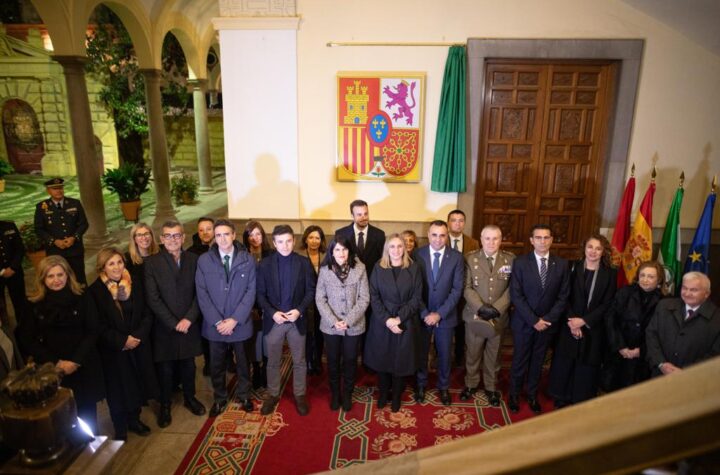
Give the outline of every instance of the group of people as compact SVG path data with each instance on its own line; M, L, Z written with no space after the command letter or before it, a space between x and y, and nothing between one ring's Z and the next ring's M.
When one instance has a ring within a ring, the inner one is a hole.
M387 235L369 222L368 204L360 199L350 204L352 223L337 230L328 244L322 228L309 225L296 247L295 235L290 225L276 225L268 237L261 224L251 219L239 237L234 222L201 217L191 248L183 249L186 237L182 224L170 220L162 225L158 244L151 228L143 222L132 226L128 253L107 247L97 257L97 279L85 290L81 234L88 227L80 203L62 196L62 180L47 182L50 198L37 205L36 226L49 251L36 272L36 286L28 301L15 304L11 278L23 273L14 253L4 247L17 237L11 227L4 233L0 245L2 283L10 288L15 307L23 309L17 330L20 352L14 357L7 351L16 344L12 335L0 332L3 356L17 367L22 357L52 363L64 374L63 385L74 389L79 414L93 428L96 423L96 402L106 397L117 438L126 438L128 432L146 435L151 431L140 419L141 408L150 398L159 401L158 426L170 425L172 391L182 389L184 404L196 416L207 413L195 395L195 357L205 354L205 373L212 379L213 401L209 417L223 413L230 399L226 371L238 375L235 399L246 412L257 408L251 396L251 388L267 388L259 412L271 415L281 398L281 365L284 344L290 348L295 409L301 416L309 413L306 374L321 374L325 352L332 410L351 411L359 361L378 377L378 409L388 404L394 413L400 406L407 379L414 387L414 401L424 403L429 382L430 354L437 369L437 401L451 405L450 373L453 363L465 362L465 383L459 400L473 399L481 385L490 406L501 406L502 394L498 390L500 347L504 330L509 326L514 339L508 401L510 411L519 412L523 389L531 410L540 414L539 384L549 346L554 348L547 390L558 408L596 397L600 389L615 390L649 378L653 374L673 372L720 353L720 310L710 301L710 280L702 273L689 273L684 276L679 299L664 299L664 268L654 261L642 264L636 282L616 291L616 270L610 264L610 245L604 236L593 234L583 242L583 258L571 262L551 253L553 238L550 226L537 224L529 231L533 252L518 257L502 249L502 229L490 223L482 229L479 242L464 233L465 215L461 210L450 211L447 221L431 221L423 247L413 232Z

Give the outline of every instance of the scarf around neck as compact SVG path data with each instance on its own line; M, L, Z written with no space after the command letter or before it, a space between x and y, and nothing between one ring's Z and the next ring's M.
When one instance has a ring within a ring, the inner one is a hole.
M124 268L121 279L118 283L108 277L105 272L100 272L100 278L110 292L114 301L125 301L130 298L132 287L132 279L127 269Z

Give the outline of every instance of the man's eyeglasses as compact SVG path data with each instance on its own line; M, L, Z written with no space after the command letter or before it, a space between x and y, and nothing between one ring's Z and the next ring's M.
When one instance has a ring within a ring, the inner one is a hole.
M163 238L168 240L172 239L177 240L181 239L183 235L183 233L173 233L175 234L165 233L167 234L162 234L162 236Z

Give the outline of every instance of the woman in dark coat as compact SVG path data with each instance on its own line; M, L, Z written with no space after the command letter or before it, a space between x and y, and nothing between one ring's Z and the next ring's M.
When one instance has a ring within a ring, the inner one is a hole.
M146 404L148 399L157 397L158 389L150 344L150 333L152 321L145 307L144 290L140 279L133 279L125 267L122 254L114 248L104 248L98 253L96 270L99 276L87 291L92 297L98 310L99 332L98 346L105 376L106 393L111 417L115 430L115 440L126 440L128 430L142 436L148 436L151 429L140 420L141 407Z
M23 355L27 358L32 357L39 365L51 361L63 375L61 385L73 391L77 407L78 415L95 433L97 429L96 403L103 399L105 391L102 370L97 348L98 324L96 309L91 297L83 291L67 261L61 256L53 255L45 258L40 262L35 279L35 290L29 297L33 310L21 323L17 330L17 335Z
M609 342L609 355L606 366L608 385L607 390L617 390L650 379L651 372L646 359L645 332L658 303L664 296L662 291L665 287L665 275L663 267L656 261L648 261L639 266L635 282L618 290L607 316L607 331Z
M262 318L260 308L255 304L252 311L251 317L253 321L253 336L246 346L247 356L252 365L252 385L254 389L258 389L267 385L266 367L267 363L267 358L264 353L264 341L262 327ZM272 253L273 249L265 231L260 222L255 220L249 220L246 224L243 234L243 244L254 259L258 266L260 261Z
M378 373L379 383L378 409L386 405L392 386L392 411L397 412L400 407L402 393L404 389L404 377L414 375L420 366L419 341L419 313L423 306L422 297L423 278L420 267L410 259L406 251L403 239L396 233L387 238L381 259L376 265L370 277L370 298L372 310L366 337L363 362Z
M128 251L125 255L126 268L135 282L140 281L144 278L144 259L159 252L159 247L151 227L144 222L140 222L132 226L130 233L130 239L128 247Z
M571 289L567 320L560 328L549 377L549 391L555 402L557 408L591 399L597 395L601 365L605 353L606 343L605 319L616 290L617 271L610 265L611 247L606 238L598 234L592 234L583 244L584 258L573 264L570 279Z
M307 374L312 375L320 375L322 372L323 335L320 329L320 317L317 306L313 304L308 307L305 317L307 318L306 345L306 352ZM310 261L316 277L319 275L321 265L325 259L325 254L327 250L327 245L323 229L316 225L311 225L306 228L301 239L301 249L305 251L306 255Z

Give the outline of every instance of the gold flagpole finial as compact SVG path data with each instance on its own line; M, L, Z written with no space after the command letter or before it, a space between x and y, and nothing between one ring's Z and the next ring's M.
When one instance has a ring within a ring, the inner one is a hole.
M634 177L635 175L635 165L633 162L631 169L631 177Z
M657 171L655 166L653 166L653 168L651 176L651 181L655 181L657 175Z
M717 183L717 176L716 174L713 178L711 185L711 193L716 193Z
M681 171L680 177L679 180L679 188L683 188L684 184L685 177L684 172L685 171Z

